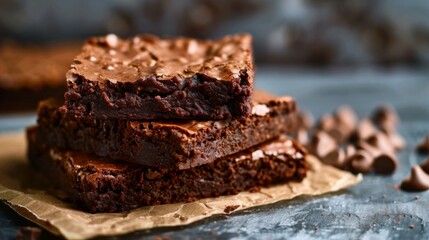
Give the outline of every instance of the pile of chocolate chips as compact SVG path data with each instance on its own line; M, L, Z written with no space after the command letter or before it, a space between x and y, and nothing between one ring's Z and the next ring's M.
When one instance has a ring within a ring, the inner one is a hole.
M405 140L399 134L396 130L400 120L394 108L386 104L375 109L370 118L364 118L359 120L352 108L345 106L340 107L331 114L325 114L314 124L313 118L311 114L303 111L299 113L299 118L300 126L295 134L295 138L312 154L316 156L324 163L338 168L356 173L369 173L373 171L377 174L387 175L391 174L396 170L398 163L396 152L402 149L406 146ZM429 156L421 165L417 165L412 167L410 176L404 179L401 184L400 188L407 191L420 191L429 190ZM429 153L429 133L417 147L417 151L421 153Z
M398 161L395 153L406 146L404 139L397 133L396 128L399 122L399 118L395 110L391 106L384 105L379 107L375 110L370 118L364 118L359 120L353 109L347 106L339 107L334 113L323 115L313 127L312 115L306 112L301 112L299 116L300 122L300 127L295 136L298 141L305 146L309 152L317 157L326 164L355 173L368 173L373 171L378 174L388 175L393 173L398 165ZM309 132L313 133L309 136Z
M405 178L400 185L401 189L408 191L422 191L429 190L429 158L427 158L422 164L413 166L411 169L411 173L409 177ZM417 147L417 151L421 153L429 153L429 134L428 134Z

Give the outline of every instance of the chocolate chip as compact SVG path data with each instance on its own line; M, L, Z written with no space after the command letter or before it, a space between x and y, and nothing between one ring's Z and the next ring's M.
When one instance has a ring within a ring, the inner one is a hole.
M348 141L353 130L352 130L348 128L344 125L338 124L336 127L325 131L338 143L344 143Z
M420 164L420 166L423 170L424 171L429 174L429 158L427 158L424 162Z
M350 170L355 173L368 173L372 170L373 160L373 156L368 152L364 150L358 150L355 154L348 158L349 166Z
M419 144L417 147L417 149L419 152L423 152L425 153L429 152L429 133Z
M374 158L373 168L376 174L389 175L393 173L396 169L398 165L398 161L395 156L395 155L387 153L383 153Z
M300 126L306 129L310 129L313 125L314 123L314 119L311 113L309 112L303 111L299 111L297 115Z
M406 146L406 142L402 136L395 131L391 131L387 133L386 134L395 150L396 151L398 151L404 149Z
M366 141L367 142L374 147L375 147L384 152L390 153L394 153L395 151L395 149L391 142L391 141L384 133L380 132L376 133L367 138Z
M357 143L356 148L359 150L364 150L368 152L374 158L382 154L382 151L376 147L373 146L365 141L362 140Z
M387 133L393 132L396 131L396 124L391 121L385 121L387 122L383 122L378 124L377 125L382 132Z
M309 144L309 139L308 132L307 130L303 128L299 128L295 134L296 139L301 145L305 146Z
M355 127L357 122L357 118L356 114L353 109L349 106L341 106L334 112L334 116L340 125L343 125L343 127L349 129L347 130L352 131Z
M423 171L421 167L417 165L418 166L413 166L411 172L411 176L404 179L401 184L401 189L408 191L424 191L429 189L429 175Z
M326 131L334 128L336 124L335 118L331 115L330 114L326 114L321 117L320 118L317 123L316 126L317 129Z
M347 144L345 147L345 152L346 158L347 158L355 154L356 152L356 148L351 144Z
M364 139L365 139L371 136L376 133L377 133L377 130L373 123L367 118L365 118L360 121L359 122L356 129L355 128L354 136L355 140Z
M354 145L350 144L347 144L344 148L345 157L344 162L343 169L347 168L349 164L349 160L351 157L352 156L356 153L356 149Z
M16 238L18 240L35 240L40 239L42 232L41 228L35 227L22 227L17 231Z
M377 107L373 113L372 116L373 121L382 129L386 131L390 131L390 128L395 128L399 122L399 117L396 111L392 106L388 105L383 105L378 107Z
M385 142L386 146L382 147L381 143L387 140L381 140L376 138L372 138L373 145L376 141L380 141L376 144L380 144L378 146L374 146L367 142L368 140L372 140L369 138L365 141L361 141L357 144L357 148L367 151L371 155L373 159L373 167L377 174L389 174L393 173L396 169L398 164L398 161L393 151L393 148L386 143Z
M334 150L338 147L336 141L329 135L325 132L323 131L317 131L313 136L309 147L309 151L318 157L321 158L325 157L326 155Z
M338 168L343 168L345 164L346 160L346 157L344 149L340 148L338 148L330 152L324 157L320 160L324 163L328 165L334 166Z

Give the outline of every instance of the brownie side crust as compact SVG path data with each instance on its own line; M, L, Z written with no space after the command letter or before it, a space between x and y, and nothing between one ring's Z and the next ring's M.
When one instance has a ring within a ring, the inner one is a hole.
M221 158L211 163L186 170L156 169L129 163L120 163L104 158L100 158L72 151L63 151L55 148L51 148L36 140L35 135L36 128L30 128L28 132L29 150L29 159L32 165L52 179L64 189L78 206L90 212L115 212L124 211L143 206L193 201L203 198L234 194L247 190L292 181L300 181L306 176L307 166L305 159L305 150L294 141L288 138L283 137L251 149L227 157Z
M232 117L244 117L251 113L251 99L254 73L250 35L242 34L227 36L216 41L191 39L187 38L165 39L144 35L128 39L121 39L113 35L90 39L84 46L81 53L76 57L67 75L68 90L65 95L65 104L61 110L76 117L93 116L99 119L109 118L135 120L183 119L216 120Z
M153 167L169 167L185 169L208 163L218 158L232 154L295 130L297 123L295 112L296 108L295 101L289 97L274 97L261 91L255 91L253 112L251 116L245 119L234 119L214 121L148 122L141 122L111 119L100 120L91 118L73 118L59 111L57 105L52 100L41 103L39 110L38 121L39 129L37 138L49 145L91 154L103 157L131 162Z

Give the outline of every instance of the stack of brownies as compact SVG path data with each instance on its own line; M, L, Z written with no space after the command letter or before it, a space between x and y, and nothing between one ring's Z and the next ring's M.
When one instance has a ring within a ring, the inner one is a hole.
M129 39L121 39L113 35L88 40L74 61L67 75L68 90L65 94L65 100L50 99L39 103L38 125L27 129L30 162L64 190L79 207L91 212L114 212L128 210L142 206L192 201L203 198L225 195L291 181L301 181L306 174L305 150L294 141L284 135L297 130L296 103L291 97L275 97L257 90L253 91L254 71L250 35L243 34L224 37L215 41L184 38L162 39L152 36L139 36Z

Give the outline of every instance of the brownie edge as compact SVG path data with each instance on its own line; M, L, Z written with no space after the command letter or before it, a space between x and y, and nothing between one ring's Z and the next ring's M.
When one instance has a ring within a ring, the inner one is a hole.
M211 163L185 170L161 169L150 168L130 163L118 163L106 158L100 158L72 151L67 151L51 148L36 140L35 135L37 128L33 127L27 130L29 146L29 160L31 164L65 190L78 206L89 212L115 212L124 211L144 206L193 201L203 198L234 194L251 189L270 186L291 181L300 181L306 176L307 166L305 159L305 150L292 139L283 137L257 147L246 150L234 155L218 159Z
M67 75L68 90L65 95L65 104L61 109L74 117L91 116L100 119L109 118L135 120L185 119L206 120L218 120L232 117L236 118L248 116L251 112L254 71L251 42L251 36L247 34L238 34L224 37L215 41L185 38L163 39L152 36L143 35L128 39L122 39L113 35L88 40L81 52L75 59Z

